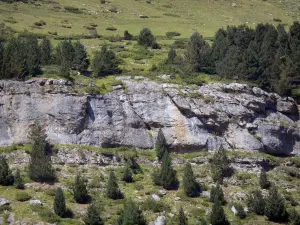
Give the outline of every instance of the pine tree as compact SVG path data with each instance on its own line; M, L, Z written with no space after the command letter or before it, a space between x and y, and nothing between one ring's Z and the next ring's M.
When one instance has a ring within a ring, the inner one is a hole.
M83 44L81 44L78 40L74 45L74 55L75 53L73 64L74 68L81 73L85 72L88 68L89 64L89 61L87 57L87 53L85 48Z
M21 176L20 171L18 168L14 177L14 185L16 188L17 189L24 189L24 185L23 180Z
M212 202L219 201L223 206L226 202L224 196L223 190L222 189L219 183L217 183L216 186L213 186L210 193L210 202Z
M186 216L185 215L184 211L182 207L180 207L179 214L178 219L179 217L179 225L188 225L188 220Z
M92 203L92 204L89 205L87 209L87 212L84 218L84 223L87 225L104 225L104 223L98 212L96 205Z
M50 156L48 156L48 151L49 153L50 146L46 139L47 137L45 131L42 127L38 122L35 122L28 137L31 140L32 144L32 149L30 154L31 160L30 158L29 171L29 176L33 181L42 182L54 182L56 178L55 172L53 168L52 168Z
M158 159L161 160L163 158L164 154L167 150L166 146L167 144L166 145L166 140L163 133L161 129L159 129L155 145L155 149L156 153Z
M247 216L244 210L244 208L242 204L240 203L236 203L234 206L237 212L236 215L237 216L241 219L247 218L245 217Z
M41 62L41 58L40 49L38 44L38 40L36 36L32 35L29 35L25 37L26 55L26 62L27 68L30 74L35 75L41 74L41 70L40 66Z
M109 175L107 186L107 191L106 189L107 196L108 198L116 200L117 199L121 199L122 197L122 195L119 188L117 181L117 179L114 172L112 170Z
M114 52L110 50L108 50L106 45L104 45L101 50L100 52L97 52L93 60L93 67L94 75L98 77L116 73L120 72L119 71L119 67L118 69L119 63L116 56Z
M156 40L152 33L150 29L146 28L143 28L138 37L138 44L146 47L151 47L157 45Z
M264 215L265 201L262 194L260 190L255 190L248 196L247 203L248 206L250 211L256 213L258 215Z
M221 148L215 152L212 159L211 164L211 169L212 177L215 182L219 182L221 185L223 182L223 178L227 176L231 175L231 173L230 162L227 156L226 151L222 148Z
M62 59L62 60L59 67L59 75L65 78L70 78L70 70L69 63L64 59Z
M144 217L143 216L141 209L137 206L135 202L130 199L126 201L124 205L124 210L123 212L120 216L118 222L119 225L146 225L146 221Z
M59 217L63 217L66 213L66 206L65 197L62 189L61 188L57 188L55 195L54 204L54 206L53 206L55 214L59 216Z
M0 39L0 79L3 79L4 78L3 71L3 57L4 49L4 45Z
M75 178L74 184L72 186L72 193L75 201L80 204L85 203L88 201L89 197L87 187L87 182L84 178L80 173L78 173Z
M41 43L40 46L41 60L41 64L44 65L50 65L52 60L52 46L50 40L46 38L43 38Z
M162 160L161 169L161 173L160 178L161 184L165 189L170 190L177 189L178 187L178 181L176 172L173 168L172 166L171 159L168 152L165 152Z
M198 32L195 32L190 38L185 55L188 64L190 68L193 72L198 72L203 71L203 67L208 67L210 63L210 58L211 52L210 48L208 44Z
M161 180L161 170L157 168L155 168L152 174L152 180L155 186L156 185L160 186L162 185Z
M280 194L277 187L274 185L272 185L269 191L269 193L266 199L265 210L265 214L268 218L269 220L274 221L282 221L286 219L287 214L284 200Z
M177 57L176 51L173 47L169 50L168 55L167 64L173 64L175 60L176 56Z
M128 183L131 183L133 181L131 169L127 166L126 166L124 170L124 171L123 175L122 180Z
M60 70L63 71L70 71L72 68L75 56L75 51L73 46L70 40L69 41L65 40L61 42L60 42L56 49L56 60L58 65L60 65Z
M185 194L189 197L196 197L200 195L201 190L200 186L196 181L192 168L191 164L189 163L187 163L184 170L183 183L184 190Z
M0 156L0 185L7 186L12 185L14 181L12 174L6 159L4 156Z
M259 177L259 183L261 188L264 189L268 189L270 187L270 183L268 179L267 174L264 170L262 170Z
M132 40L133 38L133 37L126 29L124 32L124 40Z
M142 169L136 160L135 157L130 156L130 157L127 158L126 161L127 166L131 169L134 174L143 173Z
M226 216L222 207L222 206L221 202L216 200L213 205L212 210L210 217L210 221L212 225L228 225L230 224L226 217Z

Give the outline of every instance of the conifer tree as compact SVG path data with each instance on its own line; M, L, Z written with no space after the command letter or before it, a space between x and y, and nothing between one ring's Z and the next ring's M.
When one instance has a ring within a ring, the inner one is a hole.
M32 35L29 35L25 37L26 58L26 63L28 71L30 74L35 75L41 74L40 63L41 65L41 58L40 49L38 44L38 40L36 36Z
M126 29L124 32L124 40L132 40L133 38L133 37Z
M183 180L183 185L185 194L189 197L196 197L200 195L201 190L200 186L196 181L192 168L191 164L189 163L188 162L185 166Z
M161 180L161 170L157 168L155 168L152 174L152 180L155 186L156 185L160 186L162 185Z
M75 51L73 46L70 40L69 41L65 40L61 42L60 42L56 49L56 59L59 66L60 64L60 71L70 71L72 68L75 56Z
M87 225L104 225L104 222L100 216L98 211L96 205L92 203L92 204L89 205L87 209L87 212L84 218L84 223Z
M184 211L182 207L180 207L179 212L179 217L178 215L179 221L179 225L188 225L188 220L186 216L185 215Z
M75 178L74 184L72 186L72 192L74 199L77 203L85 203L87 202L89 197L87 187L87 182L84 178L80 173L78 173Z
M88 68L89 64L89 60L88 59L86 50L84 45L78 41L74 43L74 59L73 64L75 69L81 73L85 72Z
M55 214L59 216L59 217L63 217L66 213L66 206L65 197L62 189L61 188L57 188L55 195L54 204L54 206L53 206Z
M131 169L127 166L126 166L124 170L124 171L123 175L122 180L128 183L131 183L133 181Z
M210 221L212 225L228 225L230 224L226 217L225 213L224 212L224 208L223 210L222 205L220 201L216 200L213 205L212 210L210 217Z
M285 219L286 219L287 214L284 200L280 194L277 187L274 185L272 185L269 191L269 193L266 199L265 210L265 214L268 218L269 220L274 221L282 221Z
M24 185L23 180L21 176L20 171L18 168L14 177L14 184L17 190L18 189L24 189Z
M161 173L160 178L161 184L164 188L168 190L177 189L178 187L178 181L176 171L173 169L171 159L169 153L166 151L164 154L162 161L161 168Z
M250 211L253 212L258 215L264 215L265 201L262 194L260 190L255 190L248 196L247 203L248 206Z
M223 178L230 175L231 171L230 164L230 162L227 156L226 151L222 148L221 148L215 152L212 159L211 164L211 169L212 177L215 182L219 182L221 185L223 182Z
M164 135L161 129L159 129L155 145L155 149L156 153L158 159L161 160L163 158L164 154L167 150L166 146L167 144L166 145L166 140Z
M223 190L222 189L219 183L217 183L215 187L214 185L211 189L210 196L210 202L212 202L219 201L223 206L226 202L224 196Z
M0 185L7 186L12 185L14 181L12 174L6 159L4 156L0 156Z
M173 47L169 50L168 55L167 64L173 64L175 60L176 56L177 57L176 51Z
M262 170L259 177L259 183L261 188L264 189L268 189L270 187L270 183L268 179L267 174L264 170Z
M156 40L152 33L150 29L146 28L143 28L138 37L138 44L146 47L151 47L155 45L156 45Z
M146 221L142 213L141 209L137 206L135 202L130 199L125 202L124 207L123 213L120 216L118 222L119 225L146 225Z
M107 197L114 200L122 198L122 195L119 188L117 181L117 179L114 172L112 171L111 170L109 176L108 180L106 194L107 192Z
M128 157L126 160L127 165L131 170L134 174L142 173L143 172L141 167L140 166L137 162L135 158L136 157Z
M3 73L3 60L4 46L1 40L0 41L0 79L3 79L4 78Z
M48 156L48 151L49 153L50 146L46 139L47 137L45 131L42 127L38 122L35 122L28 137L31 140L32 144L32 149L30 154L31 160L30 158L29 171L29 176L33 181L42 182L54 182L56 178L55 172L53 168L52 168L50 156Z
M108 46L104 45L101 50L102 51L97 52L93 60L93 71L95 76L98 77L116 73L120 72L119 71L119 67L118 69L119 63L115 54L112 50L107 49L107 47Z
M41 60L41 64L44 65L49 65L51 64L52 56L52 46L50 40L46 38L43 38L41 43L40 46Z

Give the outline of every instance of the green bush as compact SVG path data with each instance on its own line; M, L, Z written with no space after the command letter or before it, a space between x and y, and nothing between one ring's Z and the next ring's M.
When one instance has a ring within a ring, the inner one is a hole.
M166 35L167 37L171 37L180 36L181 34L180 33L175 31L170 31L172 32L167 32Z
M51 223L56 223L56 224L60 222L60 218L56 215L48 208L43 206L37 205L31 205L31 210L37 213L44 222Z
M70 6L65 6L64 8L67 12L79 14L83 13L79 8Z
M114 27L107 27L106 30L112 31L116 31L118 29Z
M164 201L156 201L154 200L150 197L148 197L142 204L142 206L141 206L143 210L149 210L155 213L163 212L164 211L168 211L170 210L170 206L167 205L162 202Z
M27 201L31 199L31 197L28 193L24 192L18 192L15 197L16 200L22 202L23 202Z

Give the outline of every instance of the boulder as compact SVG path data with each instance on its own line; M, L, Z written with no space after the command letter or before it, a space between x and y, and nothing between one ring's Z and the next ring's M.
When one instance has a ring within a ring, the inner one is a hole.
M39 200L29 200L29 204L32 205L38 205L42 206L44 204Z
M151 196L154 201L160 201L160 197L158 195L154 194L151 195Z
M158 216L156 220L155 221L150 223L149 225L166 225L166 217L164 216Z
M10 205L10 201L8 201L8 200L4 198L0 198L0 206L6 206Z

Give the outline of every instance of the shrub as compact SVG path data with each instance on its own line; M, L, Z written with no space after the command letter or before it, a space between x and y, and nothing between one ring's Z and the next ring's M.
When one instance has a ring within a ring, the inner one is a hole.
M180 33L175 31L170 31L172 32L167 32L166 35L167 37L171 37L180 36L181 34Z
M259 183L261 188L264 189L268 189L270 186L271 185L268 179L267 174L266 172L262 170L259 177Z
M31 199L31 197L28 193L24 192L18 192L15 197L16 200L22 202L23 202L27 201Z
M138 44L144 46L148 47L153 46L153 45L157 43L156 42L155 38L150 30L151 29L145 28L140 32L140 33L138 37Z
M124 171L123 175L122 180L128 183L131 183L133 181L131 169L127 166L126 166L124 170Z
M43 206L37 205L32 205L30 206L32 210L32 211L37 212L43 221L48 222L46 223L56 224L60 222L60 218L48 208Z
M65 197L63 192L61 188L58 188L56 191L54 202L54 206L53 206L55 214L59 216L59 217L63 217L66 213L67 209L66 206Z
M223 206L226 202L224 196L224 194L222 188L219 184L218 182L217 185L212 187L211 189L210 196L210 202L212 202L219 201Z
M135 202L130 199L126 201L124 205L124 209L120 216L118 220L118 224L121 225L146 225L146 221L142 213L142 212L136 204Z
M185 194L189 197L196 197L200 195L201 190L200 186L196 181L192 168L190 163L187 163L184 170L183 183L184 190Z
M126 29L124 32L124 40L132 40L133 38L133 37Z
M18 189L24 189L24 185L23 180L21 176L20 171L21 170L17 169L14 179L14 184L17 190Z
M72 13L80 14L83 13L79 8L70 6L65 6L64 9L69 12Z
M38 21L33 24L36 26L42 26L46 25L46 22L42 20Z
M87 181L83 178L81 174L77 174L75 178L75 180L71 188L72 193L75 201L78 203L85 203L88 201L89 197L87 187Z
M210 215L210 221L212 225L228 225L230 224L226 217L225 213L224 212L224 208L223 210L222 205L220 201L216 200L213 205L211 214Z
M182 207L180 207L178 218L179 220L179 225L188 225L188 220L186 216Z
M112 31L116 31L118 29L114 27L107 27L106 30Z
M219 182L221 185L223 182L223 178L231 175L232 174L232 170L230 167L230 162L227 156L226 151L222 148L219 149L219 150L214 153L211 163L211 169L212 177L215 182Z
M104 223L102 219L99 214L98 210L95 204L90 204L87 209L87 212L83 220L86 225L104 225Z
M167 211L171 208L170 207L164 204L163 201L156 201L154 200L150 197L148 197L142 204L142 206L141 206L143 210L149 210L155 213L164 212L162 211Z
M7 162L6 158L4 156L0 156L0 185L9 186L7 185L12 185L14 181L14 179L12 175L12 173Z
M274 221L282 221L286 219L287 214L285 206L284 200L280 194L276 186L272 185L269 191L268 197L266 199L265 210L265 214L268 218L269 220Z
M251 192L248 197L247 201L247 205L248 205L250 211L257 214L258 215L262 215L264 214L265 202L265 201L262 194L260 190L256 190L252 192Z
M241 219L247 218L246 217L246 213L245 213L243 205L240 203L235 203L234 206L237 211L236 217L237 216Z
M106 193L108 198L116 200L117 199L121 199L122 197L122 195L117 182L117 179L114 172L112 170L109 175L107 186L107 188Z

